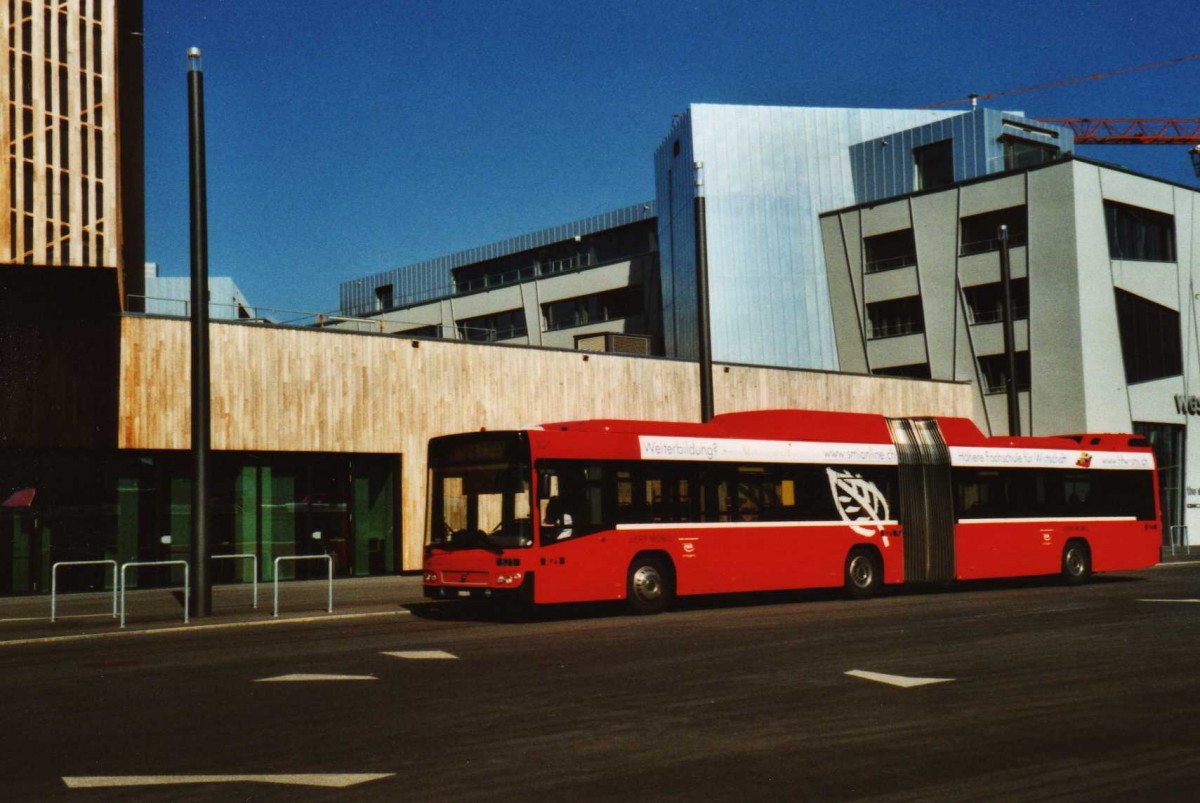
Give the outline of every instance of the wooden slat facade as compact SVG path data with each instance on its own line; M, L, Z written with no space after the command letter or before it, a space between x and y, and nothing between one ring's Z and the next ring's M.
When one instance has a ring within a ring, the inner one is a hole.
M122 239L117 87L117 0L1 0L0 29L3 53L0 65L0 188L0 264L121 268Z
M404 570L420 567L425 511L425 449L430 437L464 431L514 428L549 421L599 417L697 421L699 405L695 362L408 339L375 335L213 323L211 330L212 402L212 445L216 450L402 454L401 498ZM716 412L787 407L887 413L891 415L973 415L969 385L742 366L716 366L713 373ZM187 321L123 317L121 336L118 447L126 449L187 449L190 445L190 341Z

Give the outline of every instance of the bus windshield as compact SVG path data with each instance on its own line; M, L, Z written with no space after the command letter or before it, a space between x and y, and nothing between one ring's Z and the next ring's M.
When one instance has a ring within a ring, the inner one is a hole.
M444 549L496 549L529 547L533 544L530 461L528 444L520 433L481 433L435 439L430 443L429 464L431 493L428 545Z

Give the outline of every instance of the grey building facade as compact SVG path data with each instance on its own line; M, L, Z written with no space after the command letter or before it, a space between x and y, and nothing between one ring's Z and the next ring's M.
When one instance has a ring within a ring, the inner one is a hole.
M1022 434L1046 435L1073 432L1139 432L1150 438L1158 456L1166 538L1200 540L1200 442L1194 422L1200 413L1200 340L1196 319L1196 286L1200 273L1195 244L1200 236L1200 195L1196 190L1087 160L1070 158L828 213L820 216L841 370L972 382L975 394L976 421L995 434L1007 433L1006 392L1008 379L1002 329L998 225L1008 225L1013 284L1017 369Z
M426 337L574 349L581 342L593 350L612 350L614 336L619 350L662 354L655 203L647 202L342 284L340 315L334 326Z

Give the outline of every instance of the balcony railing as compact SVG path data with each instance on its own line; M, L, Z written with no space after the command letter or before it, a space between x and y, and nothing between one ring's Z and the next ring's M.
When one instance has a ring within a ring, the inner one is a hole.
M1003 310L998 308L992 309L978 309L968 308L969 314L969 321L971 325L980 324L997 323L1003 320ZM1029 316L1029 306L1027 305L1014 305L1013 310L1013 320L1027 320Z
M911 255L904 255L874 260L867 261L865 265L865 274L871 274L917 265L917 261L916 254Z
M966 256L1000 250L1000 238L990 238L992 239L976 240L962 243L960 247L960 256ZM1018 247L1027 245L1027 233L1011 233L1008 238L1009 247Z
M923 322L913 321L888 321L879 323L869 322L868 340L871 340L915 334L920 334L924 332Z
M524 282L534 278L559 274L594 266L596 261L590 253L580 253L567 258L538 263L507 272L479 277L464 281L458 280L455 284L455 293L460 294L467 293Z

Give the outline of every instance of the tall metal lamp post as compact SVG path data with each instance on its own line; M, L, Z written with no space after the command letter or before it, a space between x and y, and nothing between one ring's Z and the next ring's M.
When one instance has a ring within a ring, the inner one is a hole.
M191 552L192 556L191 616L207 616L212 614L212 581L210 571L208 482L211 432L210 424L209 307L207 245L205 152L203 81L200 50L195 47L188 49L189 152L191 275L191 422L193 459Z

